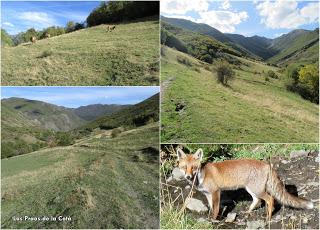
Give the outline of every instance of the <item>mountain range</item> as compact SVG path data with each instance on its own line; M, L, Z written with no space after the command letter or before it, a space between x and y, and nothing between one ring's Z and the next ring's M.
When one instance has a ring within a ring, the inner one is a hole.
M54 140L59 139L68 140L68 138L75 138L82 137L89 133L81 131L96 128L110 129L122 126L122 127L129 126L131 127L143 125L149 122L156 121L159 119L158 111L160 106L158 104L159 96L158 94L149 98L144 101L134 105L117 105L113 104L109 105L96 104L92 105L82 106L78 108L68 108L40 101L14 97L1 100L2 109L1 113L2 117L1 123L2 127L2 156L7 156L18 155L35 150L48 145Z
M285 65L291 62L315 62L318 60L319 40L319 28L312 30L297 29L273 39L268 38L255 35L256 36L248 37L237 34L223 33L216 29L206 24L193 22L185 19L171 18L161 16L162 25L168 24L186 30L211 38L220 46L223 44L241 53L242 56L265 61L271 64Z

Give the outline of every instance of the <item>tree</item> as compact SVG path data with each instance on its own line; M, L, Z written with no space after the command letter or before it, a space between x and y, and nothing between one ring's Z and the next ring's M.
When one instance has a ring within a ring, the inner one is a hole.
M67 24L65 29L67 33L72 32L73 32L75 27L75 23L73 21L69 21Z
M311 92L313 96L313 100L318 101L319 91L319 72L318 67L314 64L310 64L303 67L299 70L299 81L307 87Z
M12 39L10 35L3 29L1 29L1 46L13 46L14 44Z
M222 62L218 63L216 70L217 78L218 82L224 85L228 85L228 82L234 78L235 74L235 72L231 69L231 65L229 64L225 61L220 61Z

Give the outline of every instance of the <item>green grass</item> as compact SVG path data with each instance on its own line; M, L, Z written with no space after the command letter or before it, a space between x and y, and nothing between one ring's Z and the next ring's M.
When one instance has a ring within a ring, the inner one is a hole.
M102 25L38 41L34 44L22 44L16 47L3 47L2 52L2 61L1 65L2 73L2 85L158 85L159 77L159 22L158 18L149 18L148 20L128 23L119 24L113 32L106 32L106 26Z
M2 205L1 209L2 219L1 228L137 228L158 228L159 203L158 198L158 154L151 154L142 150L146 148L158 149L158 124L154 123L137 129L124 132L114 138L103 137L93 135L79 141L74 146L50 148L15 157L2 160L1 165L2 176L1 180L2 188ZM13 217L24 217L25 215L34 217L53 216L70 216L72 220L63 222L53 221L13 221ZM136 157L140 155L147 155L150 157Z
M191 142L203 143L218 142L223 143L246 142L282 143L293 142L318 142L318 105L303 99L299 96L286 90L283 77L275 67L267 66L262 63L250 61L243 58L235 57L242 62L241 69L235 69L236 75L235 80L230 83L230 87L225 87L217 83L215 73L205 69L214 70L214 65L209 66L187 55L165 47L161 65L161 80L166 86L162 95L161 116L162 127L161 140L166 143ZM193 66L198 68L201 72L177 62L177 56L183 56L189 59ZM271 79L265 82L265 74L270 69L276 72L280 79ZM184 109L179 112L175 111L177 102L185 105Z

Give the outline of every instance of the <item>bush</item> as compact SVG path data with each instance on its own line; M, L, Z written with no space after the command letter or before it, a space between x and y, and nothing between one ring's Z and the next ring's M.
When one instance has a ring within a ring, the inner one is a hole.
M53 52L49 50L45 50L47 51L43 51L42 54L38 57L41 58L42 58L50 56L54 53Z
M192 64L188 58L181 56L177 56L177 61L180 63L190 67L192 66Z
M207 54L206 54L202 56L201 55L200 60L208 63L211 64L213 60L213 57L211 55Z
M227 62L223 61L219 63L218 64L216 70L217 78L218 82L224 85L228 85L228 82L234 78L235 74L235 73L231 68L231 67Z
M56 144L59 146L66 146L74 144L74 141L72 137L69 133L63 132L57 132L56 135Z
M111 137L114 138L118 136L119 136L119 134L123 131L119 128L114 128L116 129L113 129L111 133Z
M267 72L267 76L271 78L278 79L279 78L274 71L270 70Z

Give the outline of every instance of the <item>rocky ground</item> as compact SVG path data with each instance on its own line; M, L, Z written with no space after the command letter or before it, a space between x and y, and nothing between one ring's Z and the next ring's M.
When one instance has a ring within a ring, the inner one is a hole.
M208 217L208 210L207 201L204 195L200 192L193 189L194 194L191 199L187 199L187 212L199 221L206 222L212 222L213 228L221 228L228 229L241 228L256 229L260 228L281 229L293 229L297 228L304 229L319 229L319 152L298 151L290 153L290 157L274 157L271 161L279 176L286 186L287 191L289 192L314 201L315 208L311 210L300 210L282 206L277 203L275 207L271 221L269 222L265 220L266 214L264 203L250 214L245 213L248 209L251 203L251 197L246 191L242 189L234 191L223 191L221 195L220 211L219 216L217 221L211 221ZM165 189L176 207L182 207L183 204L191 190L191 186L182 178L178 170L174 169L172 175L168 178L162 180L162 189Z

